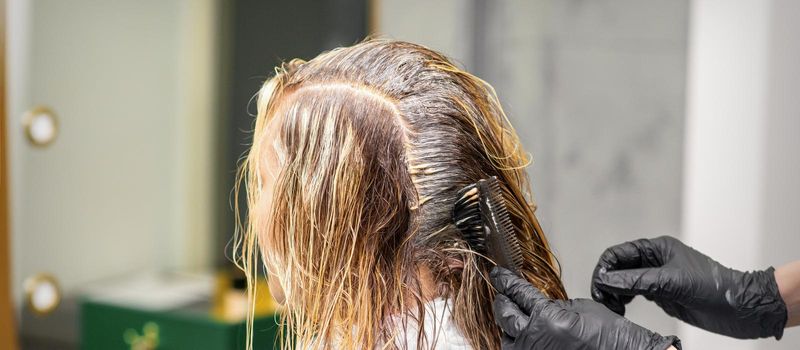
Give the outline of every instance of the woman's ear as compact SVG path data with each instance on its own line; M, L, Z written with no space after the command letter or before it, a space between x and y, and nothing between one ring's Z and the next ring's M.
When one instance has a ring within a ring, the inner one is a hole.
M463 261L452 257L449 257L444 260L448 269L460 271L464 269L465 265Z
M274 300L279 304L283 305L285 302L285 295L283 289L278 282L278 278L274 276L268 276L268 281L269 291Z

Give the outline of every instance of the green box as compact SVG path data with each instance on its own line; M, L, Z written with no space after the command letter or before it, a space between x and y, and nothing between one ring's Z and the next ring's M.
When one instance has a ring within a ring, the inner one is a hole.
M132 336L141 336L157 328L157 344L153 349L168 350L210 350L245 349L246 329L244 322L231 322L215 319L210 315L208 303L199 304L166 311L148 311L87 299L81 301L81 349L86 350L126 350L133 349L130 340ZM275 349L278 344L278 315L256 317L253 330L254 349ZM152 349L146 346L137 349ZM129 335L126 343L126 331Z

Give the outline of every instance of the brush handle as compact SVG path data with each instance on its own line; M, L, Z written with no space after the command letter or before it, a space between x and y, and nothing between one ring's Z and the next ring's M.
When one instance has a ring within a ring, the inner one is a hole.
M488 256L495 264L519 274L522 261L522 255L516 235L516 229L512 223L510 215L506 207L506 201L503 194L504 192L498 179L494 176L487 179L479 181L478 186L480 190L480 214L484 224L484 233L486 237L486 245Z
M519 268L508 256L506 252L509 249L504 249L504 238L499 233L495 232L487 226L484 227L487 242L486 246L488 258L497 266L499 266L511 271L519 275Z

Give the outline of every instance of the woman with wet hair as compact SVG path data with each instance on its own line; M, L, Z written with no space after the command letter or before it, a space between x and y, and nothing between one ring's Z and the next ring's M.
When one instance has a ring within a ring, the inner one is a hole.
M432 348L499 349L501 332L495 325L491 308L494 291L488 279L488 267L463 239L452 221L452 206L461 187L495 175L503 185L504 196L524 255L521 275L550 298L566 298L555 259L535 215L526 169L530 161L489 84L458 68L441 54L419 45L399 41L371 40L353 46L331 50L307 62L293 60L279 68L259 92L253 144L240 173L245 187L249 213L237 238L238 262L251 280L249 294L253 297L259 257L263 259L273 296L285 305L282 315L287 332L283 348L427 349Z

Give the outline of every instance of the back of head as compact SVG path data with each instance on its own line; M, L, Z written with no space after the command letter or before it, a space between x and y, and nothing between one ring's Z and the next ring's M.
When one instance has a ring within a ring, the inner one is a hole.
M424 302L434 297L450 298L454 322L475 349L499 348L499 336L491 311L492 291L485 262L467 246L452 222L451 213L458 190L485 177L496 176L504 186L504 194L525 259L520 273L553 298L565 297L554 258L535 217L526 172L528 158L489 84L459 69L439 53L418 45L395 41L373 40L321 54L308 62L296 60L284 65L261 91L253 145L245 165L250 213L242 242L246 270L252 274L258 247L271 275L283 288L286 298L286 320L295 341L311 348L335 344L343 348L370 348L391 343L399 327L397 315L421 315ZM276 179L265 179L264 167L275 167ZM420 339L419 346L430 346L433 339ZM261 190L270 181L271 196Z

